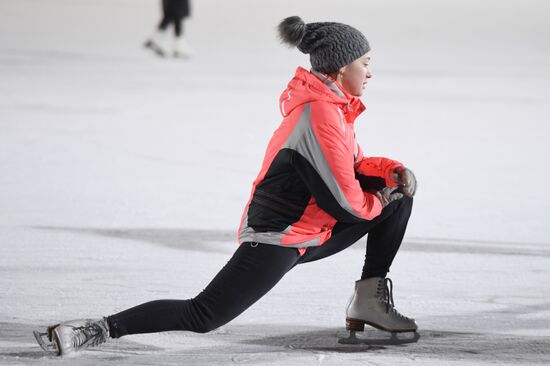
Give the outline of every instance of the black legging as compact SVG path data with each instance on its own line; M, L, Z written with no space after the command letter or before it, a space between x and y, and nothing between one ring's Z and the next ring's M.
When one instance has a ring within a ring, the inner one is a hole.
M176 37L180 37L182 33L183 29L182 24L183 19L189 16L190 12L189 0L162 0L163 14L163 18L159 24L158 29L164 31L172 22L174 26L174 30Z
M174 24L174 33L176 37L180 37L182 33L183 28L182 23L182 18L179 18L169 17L165 15L162 19L158 27L159 30L165 31L168 26L172 23Z
M367 248L361 279L386 275L402 241L411 212L413 200L407 196L398 201L394 201L383 210L381 215L373 220L355 224L338 223L334 228L331 238L321 246L308 248L304 255L300 256L296 249L267 244L249 243L242 243L228 262L201 293L194 298L186 300L158 300L145 303L108 317L111 337L117 338L130 334L148 333L165 331L182 330L204 333L215 329L231 321L272 289L283 276L296 265L318 260L334 254L350 246L368 233Z

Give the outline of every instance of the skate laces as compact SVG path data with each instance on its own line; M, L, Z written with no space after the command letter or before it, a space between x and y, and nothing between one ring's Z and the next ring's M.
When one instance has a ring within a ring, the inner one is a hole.
M84 326L78 327L72 327L74 336L73 340L73 344L76 349L84 347L95 346L106 342L106 336L108 332L105 324L99 324L105 321L103 320L99 321L87 321Z
M378 294L380 299L385 303L386 308L386 312L388 315L391 311L392 314L401 318L409 320L409 319L398 312L395 308L393 296L393 281L389 278L385 278L379 281L378 286Z
M377 290L378 296L384 303L386 307L386 313L389 313L390 309L394 308L393 289L393 284L391 278L384 278L383 280L379 281Z

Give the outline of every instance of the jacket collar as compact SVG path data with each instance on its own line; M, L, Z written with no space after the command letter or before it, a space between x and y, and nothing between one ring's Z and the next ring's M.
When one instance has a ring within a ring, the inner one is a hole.
M348 93L335 81L328 76L313 70L309 71L301 67L298 67L294 76L289 83L287 87L280 97L280 106L281 114L286 117L290 114L293 109L303 104L315 101L325 101L337 105L340 109L346 121L350 123L354 122L358 115L362 113L366 108L359 98L353 96Z
M346 103L342 107L343 112L347 122L353 123L358 116L366 109L365 105L362 102L358 97L353 96L343 89L341 85L328 75L319 72L311 68L310 72L314 75L320 80L334 93L339 97L346 100Z

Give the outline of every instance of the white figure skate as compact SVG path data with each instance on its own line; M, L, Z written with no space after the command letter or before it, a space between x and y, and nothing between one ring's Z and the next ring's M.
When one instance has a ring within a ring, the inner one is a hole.
M101 319L83 319L73 320L50 326L47 328L46 332L33 331L34 335L39 345L44 351L61 356L69 355L77 351L106 342L109 335L107 320L105 318Z
M173 49L173 56L176 58L189 58L194 57L196 53L194 49L190 46L186 39L182 36L180 37L176 37L174 38Z
M375 343L396 344L416 342L419 338L417 331L417 326L415 320L404 316L397 311L394 306L393 295L393 285L391 279L378 277L374 277L356 282L355 290L351 298L346 311L346 328L350 333L350 337L339 341L342 343ZM376 328L391 333L391 337L389 340L371 339L361 339L356 337L356 332L363 332L366 324ZM413 332L413 338L401 339L397 338L397 333L406 333Z
M152 36L148 38L144 44L144 47L149 49L153 52L160 57L165 57L167 53L165 47L164 43L165 43L166 36L165 32L158 30Z

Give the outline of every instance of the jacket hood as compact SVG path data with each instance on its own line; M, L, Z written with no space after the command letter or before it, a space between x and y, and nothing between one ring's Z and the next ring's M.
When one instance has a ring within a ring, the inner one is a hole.
M281 114L285 117L289 115L294 109L304 104L315 101L322 101L332 103L338 106L342 111L347 122L352 123L366 108L360 99L353 96L344 90L338 83L324 75L313 70L311 72L301 67L298 67L294 76L289 83L285 90L281 95L279 100Z

